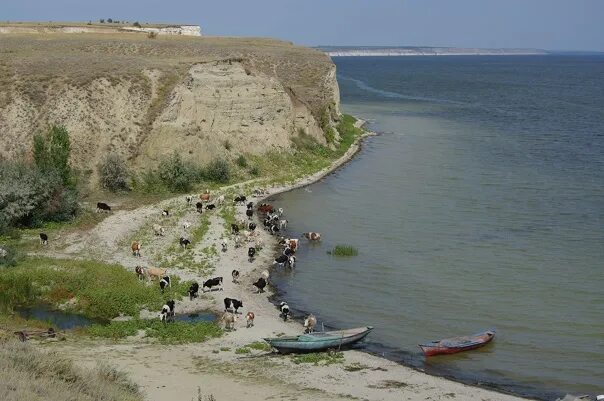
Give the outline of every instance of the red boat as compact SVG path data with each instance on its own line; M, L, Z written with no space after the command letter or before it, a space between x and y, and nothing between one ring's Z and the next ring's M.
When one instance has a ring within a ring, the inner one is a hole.
M444 354L451 354L474 349L481 347L489 343L495 337L495 330L491 329L486 331L469 336L454 337L431 342L423 344L419 344L419 346L427 357L430 356Z

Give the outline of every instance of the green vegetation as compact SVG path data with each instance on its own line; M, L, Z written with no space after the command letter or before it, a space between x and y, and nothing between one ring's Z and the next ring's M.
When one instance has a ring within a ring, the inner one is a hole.
M75 180L69 165L70 145L69 136L65 128L52 126L47 135L35 135L33 150L35 166L18 161L0 161L0 233L5 233L15 227L38 227L47 221L63 221L71 219L75 216L78 210L78 197L75 187Z
M177 321L169 323L164 323L158 320L160 319L146 320L133 319L128 321L113 321L106 325L92 325L85 330L85 333L93 337L97 337L108 338L116 340L136 335L140 329L145 332L146 337L157 339L160 343L180 344L202 342L222 335L222 330L216 323L210 322L185 322Z
M235 350L235 354L247 354L251 353L251 350L249 348L245 347L240 347L242 348L238 348Z
M355 372L367 369L369 369L369 367L365 365L364 365L357 362L345 366L344 369L345 370L349 372Z
M114 153L109 153L99 167L99 173L101 186L113 192L128 190L128 180L130 175L124 158Z
M143 401L143 396L136 385L129 381L126 375L105 365L101 365L93 370L86 370L76 366L61 353L40 351L35 347L25 343L10 340L0 344L0 381L3 393L7 395L9 400L50 401L60 401L69 400L90 401L102 400L109 401Z
M262 351L271 351L272 347L267 343L263 342L255 342L253 343L247 344L245 347L255 350Z
M323 353L315 353L299 354L292 356L292 361L296 364L307 363L311 363L317 366L320 365L329 365L344 362L344 356L343 352L327 352Z
M356 247L349 245L343 245L339 244L341 245L336 245L333 250L327 252L330 254L336 256L357 256L358 254L358 250Z
M221 351L225 352L230 351L230 347L221 347L220 350Z
M169 158L165 159L160 162L158 175L163 185L172 192L186 192L190 190L193 184L199 182L203 174L199 168L190 163L185 163L178 153L174 152Z
M95 261L58 260L43 258L27 258L13 267L0 270L0 305L10 308L19 305L31 305L42 302L55 306L68 303L68 309L92 318L111 319L122 314L136 317L141 309L159 310L166 300L171 298L180 299L186 292L190 283L179 281L177 277L172 277L172 286L162 295L157 285L147 285L137 279L135 274L118 265L110 265Z
M235 206L231 204L226 204L226 205L222 207L220 211L220 215L224 221L224 226L227 233L231 233L231 224L235 224L236 222L235 214L236 210L235 211Z
M231 175L230 167L227 161L220 159L216 159L208 164L205 169L204 174L205 179L209 181L220 183L226 183L230 181Z
M246 156L240 155L236 160L236 164L241 167L244 168L246 168L248 165L247 161L245 157Z

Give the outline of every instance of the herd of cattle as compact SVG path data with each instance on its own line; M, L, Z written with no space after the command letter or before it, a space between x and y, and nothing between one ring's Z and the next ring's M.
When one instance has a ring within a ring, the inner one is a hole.
M241 221L231 224L231 234L234 238L235 248L240 248L244 242L251 243L247 250L248 261L253 262L257 253L263 246L263 242L256 232L257 226L252 220L255 213L253 201L248 202L247 196L239 195L232 200L235 205L246 205L246 216L249 221ZM287 229L288 221L283 218L284 212L283 208L275 208L267 203L262 203L256 206L256 211L262 218L263 226L270 235L276 235ZM273 266L294 269L296 262L295 254L299 246L299 239L280 237L278 243L282 248L281 254L274 259ZM135 266L135 273L140 280L159 280L159 289L163 294L166 289L171 287L171 280L166 268ZM225 312L221 319L227 329L233 329L239 313L239 309L243 307L243 301L225 296L224 301ZM188 294L190 301L198 297L199 289L203 292L209 291L222 290L223 277L214 277L204 281L201 286L197 282L193 282L188 289ZM194 204L197 212L210 211L224 204L226 196L220 195L210 203L211 193L207 191L199 196L199 200ZM175 314L175 300L168 300L161 309L159 317L162 322L169 322L174 320ZM258 293L263 293L269 282L270 274L268 270L264 270L256 281L252 283L256 288ZM279 307L279 315L285 321L291 317L291 311L286 302L280 302ZM316 324L316 317L311 314L303 321L306 332L312 332ZM141 257L142 241L133 241L131 244L132 256ZM163 237L166 231L161 224L153 224L152 229L154 235ZM318 241L322 238L319 233L313 232L307 232L302 235L310 241ZM98 202L96 212L108 212L112 210L108 203ZM255 314L251 310L245 316L248 328L253 326ZM179 244L185 249L192 244L188 237L179 237ZM240 274L239 270L232 270L232 280L235 285L239 283ZM40 242L44 245L48 245L48 236L40 232ZM222 239L221 246L223 252L227 252L229 243L227 239ZM192 195L186 197L186 203L191 206L196 198ZM186 220L182 225L185 232L193 225ZM170 217L170 210L164 209L160 211L163 217ZM261 196L267 192L261 190L254 190L254 196Z

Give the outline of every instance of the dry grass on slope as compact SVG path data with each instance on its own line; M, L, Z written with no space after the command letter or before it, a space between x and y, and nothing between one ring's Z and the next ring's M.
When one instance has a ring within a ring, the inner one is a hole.
M143 397L136 385L132 384L123 374L105 366L99 367L93 370L86 370L75 367L71 361L57 353L47 353L36 350L32 345L11 340L0 342L0 400L7 401L72 401L95 401L99 400L112 401L141 401Z

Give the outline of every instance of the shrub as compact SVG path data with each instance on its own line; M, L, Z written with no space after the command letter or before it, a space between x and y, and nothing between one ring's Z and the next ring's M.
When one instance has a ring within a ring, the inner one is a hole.
M329 254L336 256L357 256L358 254L358 249L353 246L349 245L336 245L332 251L328 251Z
M232 146L232 145L229 140L225 140L223 143L224 148L227 150L231 150Z
M99 22L101 23L105 23L105 20L104 19L100 19Z
M240 155L236 160L236 164L241 167L243 168L247 167L248 164L246 158L242 155Z
M186 192L190 190L197 177L196 176L195 168L191 165L183 162L179 154L174 152L172 156L167 159L162 160L159 165L159 176L161 180L168 189L174 192Z
M208 164L205 170L205 178L211 181L219 183L225 183L229 181L231 177L230 167L227 161L222 159L216 159Z
M240 347L242 348L238 348L235 350L235 354L248 354L252 351L248 348L246 347Z
M150 39L156 39L158 34L157 32L151 31L147 33L147 37Z
M254 166L249 169L249 173L254 176L256 176L260 175L260 171L258 166Z
M324 132L326 139L326 141L330 144L335 142L335 138L336 134L333 128L331 127L327 127Z
M99 173L102 187L114 192L125 190L128 190L128 183L129 173L124 159L120 156L114 153L109 153L99 167Z
M21 256L15 248L8 246L0 245L0 267L11 267L16 265Z
M107 21L109 23L113 23L113 22L112 18L108 18Z
M46 136L38 134L34 136L33 151L34 160L36 165L42 172L46 173L55 170L66 185L70 183L71 173L69 162L70 153L71 149L68 131L63 126L52 126Z
M136 27L141 28L141 26L139 22L137 21L133 23L133 26Z

